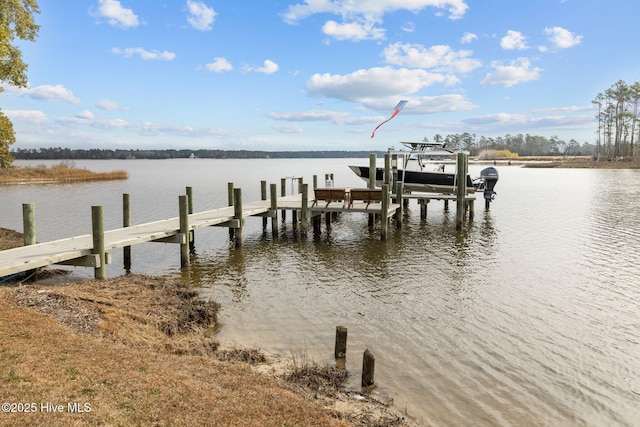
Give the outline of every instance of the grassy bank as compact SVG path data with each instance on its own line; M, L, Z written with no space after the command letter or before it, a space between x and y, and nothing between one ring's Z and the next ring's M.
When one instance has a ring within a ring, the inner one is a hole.
M127 179L128 175L126 171L95 172L82 168L75 167L72 163L64 162L48 167L41 165L33 167L13 166L5 170L0 170L0 185L35 184L46 184L97 181Z
M102 281L90 280L72 281L58 277L59 284L15 284L0 287L0 392L4 402L27 403L36 410L29 413L0 413L0 425L165 425L180 426L203 425L239 426L386 426L411 425L389 406L357 391L346 391L342 384L346 377L345 372L329 366L320 366L301 357L277 359L255 349L230 348L216 341L218 303L201 299L197 290L188 288L178 280L152 276L128 275ZM21 244L21 234L0 229L4 247ZM59 405L63 411L50 412Z

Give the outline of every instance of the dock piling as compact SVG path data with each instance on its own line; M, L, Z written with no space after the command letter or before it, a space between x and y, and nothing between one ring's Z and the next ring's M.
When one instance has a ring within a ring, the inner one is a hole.
M124 192L123 197L123 227L130 227L131 223L130 198L130 194ZM131 246L124 246L123 249L123 258L124 268L127 273L129 273L131 269Z
M456 229L461 229L462 228L465 212L466 182L468 165L467 164L467 155L464 153L457 153L456 164L456 203L457 201L456 210Z
M179 195L179 232L182 236L182 240L180 244L180 255L181 267L187 267L190 265L189 234L188 207L188 195Z
M105 251L104 228L103 206L92 206L91 210L92 214L92 232L93 248L92 253L98 255L99 261L98 266L94 267L94 279L105 280L106 278L106 256Z
M368 189L375 189L376 185L377 162L377 158L375 153L371 153L369 156L369 172ZM369 218L368 223L369 227L373 227L375 220L375 214L369 214Z
M192 187L188 186L186 188L186 192L188 203L188 213L189 215L194 213L193 192ZM191 253L195 252L195 230L189 230L189 249Z
M347 328L343 326L336 326L336 334L334 355L336 359L342 358L346 357L347 347Z
M229 182L227 188L228 186L228 206L233 206L235 205L234 196L234 185L233 183ZM232 239L234 238L235 229L233 227L229 227L229 238Z
M400 228L402 227L403 207L403 195L404 187L402 182L396 182L395 185L396 192L396 196L395 203L399 205L395 212L396 224L397 227Z
M286 178L281 178L280 188L281 190L281 197L285 197L286 195ZM285 222L286 220L286 209L282 209L281 211L282 217L282 222Z
M35 211L35 203L25 203L22 205L23 211L23 241L25 246L32 245L36 244ZM34 280L36 277L35 275L37 271L36 269L27 271L27 276L34 275Z
M23 240L25 246L32 245L36 243L35 218L35 203L25 203L22 205L23 213Z
M307 227L308 221L308 184L301 181L301 217L300 219L302 227L302 231L305 232Z
M264 179L261 182L261 200L265 201L266 199L267 201L267 183ZM263 217L262 220L263 232L266 231L267 225L267 217Z
M388 214L390 197L389 190L389 185L385 183L382 187L382 201L381 206L382 204L381 217L381 239L385 241L387 237L388 225Z
M235 247L238 248L242 246L243 234L243 227L242 204L242 193L240 188L234 188L234 218L237 222L237 227L234 233Z
M275 240L278 236L278 229L277 206L277 184L270 184L270 201L271 217L272 235Z

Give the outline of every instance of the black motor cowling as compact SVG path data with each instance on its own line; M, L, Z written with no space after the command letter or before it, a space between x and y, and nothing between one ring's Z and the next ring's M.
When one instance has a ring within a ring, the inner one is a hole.
M498 180L498 171L493 167L487 167L480 172L480 177L484 182L484 196L485 200L489 201L495 199L496 193L494 190L494 188Z

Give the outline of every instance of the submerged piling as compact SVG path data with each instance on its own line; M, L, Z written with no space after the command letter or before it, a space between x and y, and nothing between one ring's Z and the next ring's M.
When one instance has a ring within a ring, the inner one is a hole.
M367 349L366 349L363 356L362 378L361 383L362 387L369 387L374 385L375 358L371 352Z

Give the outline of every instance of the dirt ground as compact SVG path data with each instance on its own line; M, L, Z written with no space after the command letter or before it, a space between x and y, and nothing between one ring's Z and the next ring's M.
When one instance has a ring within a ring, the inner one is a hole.
M232 348L216 341L218 303L201 299L196 289L190 289L177 280L154 276L128 275L103 281L85 280L73 282L59 279L60 284L6 284L0 287L0 390L4 402L15 403L16 412L0 414L0 425L146 425L339 426L407 426L415 424L392 406L391 402L360 390L346 390L343 384L348 373L333 366L322 366L303 358L275 358L258 350ZM0 249L23 244L21 234L0 229Z

